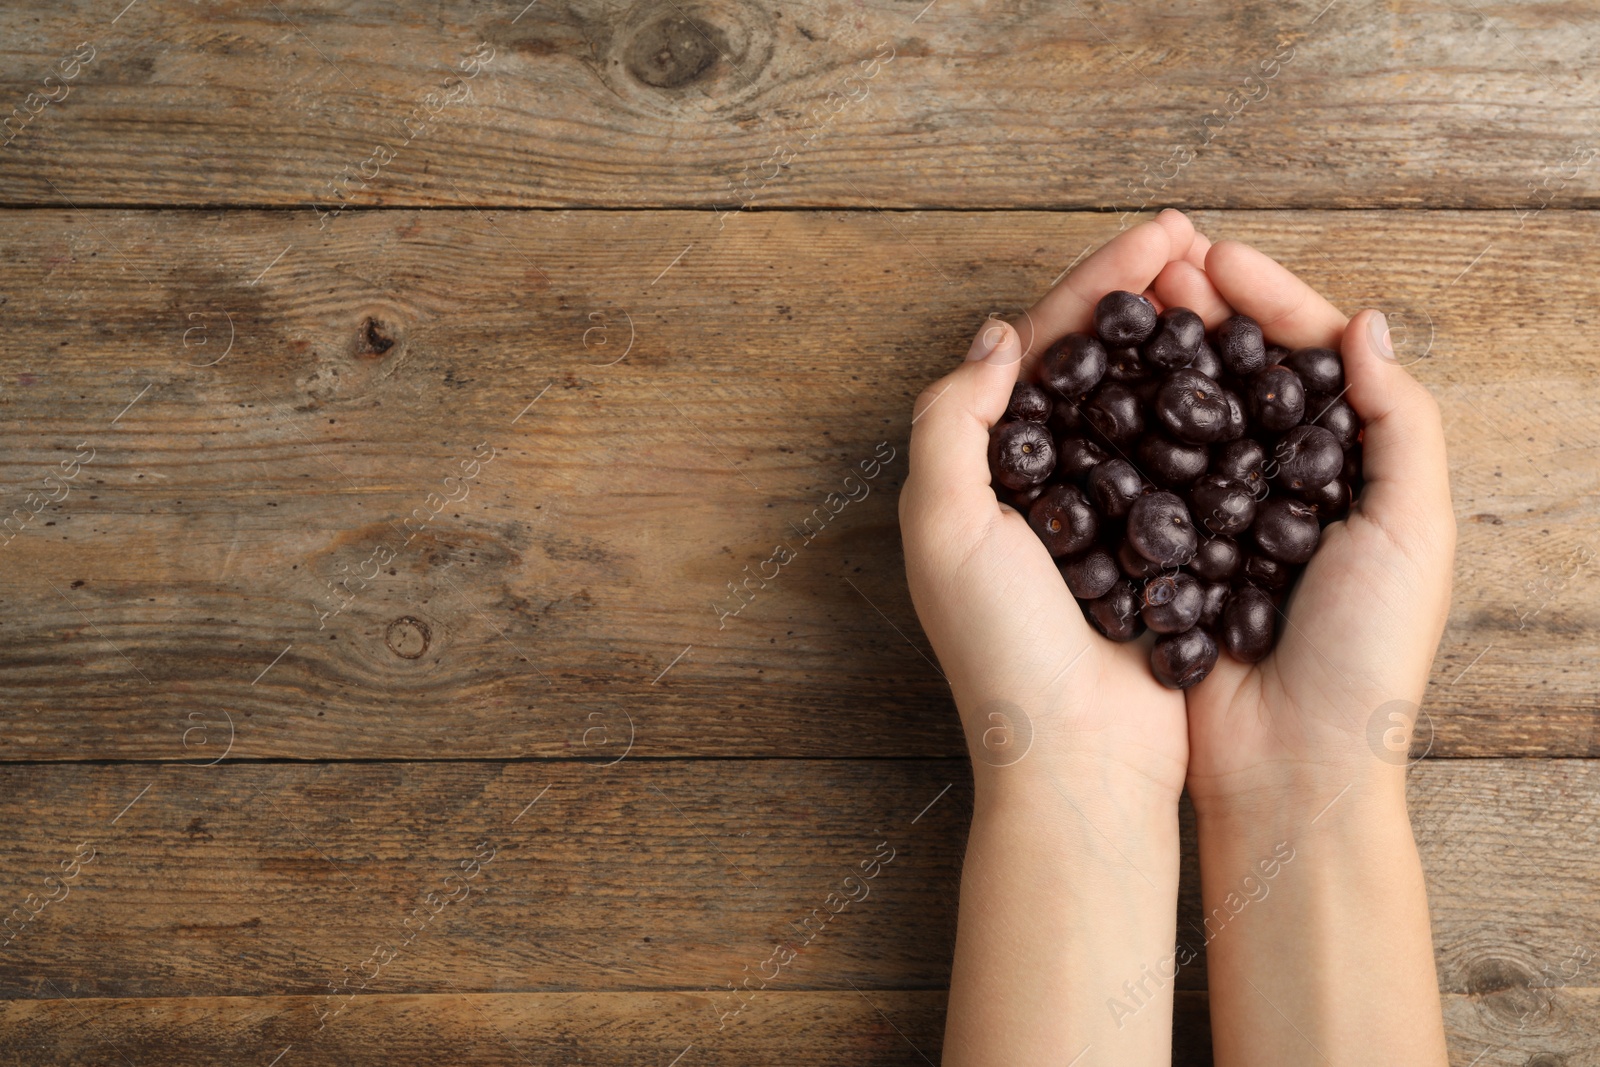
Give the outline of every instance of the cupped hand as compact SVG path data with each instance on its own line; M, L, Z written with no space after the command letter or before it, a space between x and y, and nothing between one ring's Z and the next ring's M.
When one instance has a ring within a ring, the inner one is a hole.
M1349 319L1289 271L1246 244L1228 240L1213 246L1197 235L1186 258L1166 267L1152 288L1162 303L1192 307L1213 327L1234 311L1256 318L1269 341L1288 347L1325 346L1342 351L1349 402L1364 422L1361 463L1365 486L1346 520L1329 525L1278 621L1279 641L1267 658L1248 666L1223 653L1211 675L1188 693L1190 740L1188 787L1195 804L1244 800L1268 806L1301 785L1333 794L1347 783L1369 776L1403 788L1404 740L1422 696L1448 611L1455 536L1440 411L1431 394L1394 360L1383 315L1369 309Z
M1150 671L1147 642L1119 645L1102 637L1085 618L1045 548L1022 514L996 499L986 456L990 429L1002 416L1019 375L1028 376L1046 347L1069 332L1089 329L1095 302L1110 290L1146 291L1167 266L1187 253L1195 231L1181 213L1165 211L1159 218L1124 232L1094 253L1013 323L990 319L980 330L964 363L921 393L914 408L909 475L898 502L909 586L917 612L955 697L981 787L992 772L1016 781L1088 772L1118 778L1123 770L1174 798L1183 787L1188 742L1183 695L1157 684Z

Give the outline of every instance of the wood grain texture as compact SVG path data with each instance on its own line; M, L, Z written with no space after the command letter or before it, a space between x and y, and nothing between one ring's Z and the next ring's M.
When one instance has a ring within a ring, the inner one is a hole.
M169 8L141 3L111 19L101 5L75 0L44 9L16 5L0 14L0 110L19 132L0 153L0 202L65 204L410 205L762 207L785 206L1040 208L1427 206L1530 210L1547 205L1593 206L1598 193L1592 60L1600 18L1591 5L1513 0L1491 4L1162 3L902 2L654 0L629 6L598 0L551 5L442 3L415 9L359 2ZM449 79L480 44L490 57L463 90ZM91 61L62 66L83 43Z
M0 513L42 506L0 550L0 751L5 759L421 758L548 757L638 755L961 756L959 727L905 592L895 511L914 394L948 367L985 311L1026 305L1078 254L1117 232L1114 216L1069 214L771 213L728 223L682 214L384 212L345 216L326 234L293 214L29 211L4 215L0 240L6 330L0 337ZM1203 229L1260 243L1351 310L1376 302L1409 331L1400 348L1444 405L1460 534L1454 605L1429 694L1433 755L1589 756L1600 750L1595 545L1600 348L1586 324L1600 281L1571 267L1593 253L1600 219L1550 212L1521 226L1485 213L1245 213L1200 214ZM87 458L57 504L27 497L76 456ZM785 567L767 563L781 542L797 554ZM495 451L466 483L463 463Z
M506 1041L534 1061L665 1062L691 1042L707 1062L798 1062L771 1042L814 1041L818 1063L856 1054L884 1063L911 1062L878 1010L930 1057L936 1055L971 786L955 761L628 761L606 769L592 764L373 763L234 765L190 769L46 764L0 768L0 819L14 829L0 845L0 884L17 906L86 841L95 849L64 898L45 906L0 952L0 1062L112 1062L111 1049L193 1046L165 1063L258 1054L263 1063L287 1044L315 1062L366 1063L377 1046L414 1049L415 1062L500 1062ZM1600 842L1600 769L1591 761L1424 761L1411 771L1410 805L1425 868L1452 1047L1460 1065L1493 1043L1504 1065L1541 1052L1593 1063L1600 878L1590 860ZM1179 1063L1204 1063L1203 944L1202 961L1179 972ZM841 890L883 840L896 852L866 883L868 892L806 936L795 925ZM1199 923L1192 821L1185 821L1180 937ZM483 840L497 849L458 902L444 878ZM1279 878L1316 878L1316 826L1293 838L1296 855ZM440 910L412 936L402 924L433 890ZM778 973L767 989L756 979L741 1011L726 985ZM376 978L352 998L327 992L376 969ZM796 950L787 968L765 967L780 943Z

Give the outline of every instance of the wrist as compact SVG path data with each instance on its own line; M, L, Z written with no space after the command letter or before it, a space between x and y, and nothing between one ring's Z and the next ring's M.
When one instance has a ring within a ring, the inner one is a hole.
M1344 804L1353 795L1360 798L1360 805L1369 815L1405 817L1405 768L1369 758L1318 763L1290 760L1276 761L1206 777L1191 774L1186 786L1198 819L1218 822L1307 823Z

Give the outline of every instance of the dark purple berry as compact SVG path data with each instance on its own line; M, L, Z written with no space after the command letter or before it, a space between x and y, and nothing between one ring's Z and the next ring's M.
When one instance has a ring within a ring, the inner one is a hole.
M1301 379L1307 392L1337 396L1345 387L1342 360L1338 352L1328 348L1316 347L1307 347L1294 350L1282 360L1283 365L1294 371Z
M1250 428L1244 404L1239 395L1230 390L1224 389L1223 394L1228 410L1226 428L1219 441L1226 442L1243 438Z
M1101 516L1108 518L1122 518L1126 516L1130 507L1142 494L1144 483L1138 471L1126 460L1117 458L1107 460L1090 471L1087 480L1088 495Z
M1011 398L1004 416L1009 419L1045 423L1051 414L1052 404L1049 395L1039 386L1019 381L1014 385Z
M1105 376L1106 380L1117 381L1131 384L1148 380L1153 377L1153 373L1141 360L1138 348L1125 348L1113 349L1108 352L1109 361Z
M1069 590L1073 596L1082 600L1092 600L1107 594L1123 577L1115 561L1103 548L1095 547L1080 556L1058 561L1058 567Z
M1136 551L1146 559L1164 566L1181 566L1194 557L1198 537L1185 504L1180 498L1170 492L1155 492L1140 497L1130 508L1127 524L1128 541Z
M1224 373L1225 369L1215 349L1208 341L1202 340L1194 358L1187 368L1219 381Z
M1282 364L1284 360L1289 354L1289 350L1283 346L1269 343L1265 345L1266 367Z
M1300 494L1300 498L1315 512L1320 523L1324 525L1345 518L1348 514L1352 498L1349 485L1341 478L1335 478L1318 489Z
M1081 395L1090 392L1100 381L1107 368L1107 353L1100 341L1082 332L1068 334L1049 348L1041 360L1041 384L1046 390L1063 399L1075 399Z
M1253 540L1263 554L1284 563L1303 564L1310 559L1315 550L1320 537L1320 525L1315 511L1302 501L1283 497L1271 497L1260 505L1251 528Z
M1085 420L1107 440L1120 444L1131 441L1144 431L1144 419L1137 396L1127 385L1115 382L1104 382L1095 391L1083 409Z
M1201 538L1198 543L1195 556L1187 566L1190 571L1205 581L1216 583L1226 583L1239 572L1242 562L1242 554L1236 542L1231 538L1223 536Z
M1270 591L1285 590L1294 576L1288 566L1267 556L1252 552L1245 556L1242 571L1243 577L1249 582Z
M1246 485L1257 499L1264 498L1268 491L1268 480L1264 470L1267 452L1263 445L1252 439L1246 438L1230 442L1222 447L1211 468L1212 472Z
M1144 625L1140 615L1140 601L1132 583L1126 580L1121 580L1102 596L1088 602L1086 606L1089 619L1103 635L1114 641L1123 642L1133 640L1143 632Z
M1300 491L1318 488L1339 474L1344 462L1343 451L1333 434L1320 426L1299 425L1293 428L1280 439L1274 449L1272 459L1276 467L1273 479L1281 486L1292 491Z
M1098 301L1094 313L1095 332L1111 348L1141 345L1156 328L1158 315L1150 301L1141 295L1119 290L1108 293Z
M1175 437L1191 443L1201 444L1220 440L1228 430L1229 409L1222 388L1216 381L1191 370L1177 370L1168 375L1162 384L1155 405L1156 414L1164 427Z
M1023 490L1011 490L1001 487L997 493L1000 499L1025 515L1031 505L1047 489L1047 483L1041 483Z
M1201 583L1203 606L1197 625L1208 630L1215 629L1221 618L1224 607L1231 593L1230 586L1225 582Z
M1072 555L1083 551L1093 544L1098 528L1097 517L1080 489L1072 485L1052 485L1032 504L1028 512L1028 522L1054 557Z
M1172 574L1164 574L1153 577L1146 582L1142 594L1141 617L1149 629L1162 634L1177 633L1191 628L1197 624L1202 612L1204 599L1199 582L1189 574L1180 571Z
M1274 643L1277 610L1270 596L1260 588L1247 584L1234 591L1228 598L1222 612L1222 640L1230 655L1242 663L1254 663L1265 657Z
M1256 424L1270 432L1283 432L1299 424L1305 411L1306 394L1300 380L1292 370L1281 366L1270 366L1250 380L1248 397L1250 413Z
M1173 370L1190 366L1205 338L1204 323L1197 314L1186 308L1172 306L1159 314L1155 331L1144 344L1142 351L1144 361L1148 366L1162 370Z
M1056 474L1059 479L1070 481L1079 481L1093 470L1093 468L1107 459L1107 453L1097 444L1085 437L1070 436L1058 440L1056 447Z
M1305 411L1305 421L1328 430L1334 435L1341 448L1348 449L1358 441L1362 426L1360 420L1352 407L1344 399L1316 394L1307 396Z
M1001 422L992 430L988 455L992 476L1005 487L1016 490L1028 488L1048 478L1055 464L1054 446L1049 433L1044 426L1033 422Z
M1190 485L1205 472L1210 456L1205 446L1185 444L1154 433L1141 439L1138 446L1137 457L1142 468L1152 480L1169 488L1183 488Z
M1123 574L1132 579L1141 580L1155 576L1166 569L1161 564L1148 560L1128 542L1124 541L1117 547L1116 560Z
M1152 671L1159 682L1171 689L1188 689L1203 680L1215 666L1218 656L1218 650L1213 638L1202 629L1194 628L1180 633L1164 635L1156 640L1151 652Z
M1252 318L1242 315L1235 315L1220 325L1216 331L1215 340L1219 355L1227 371L1239 378L1248 378L1262 369L1267 365L1265 342L1259 324Z
M1191 490L1189 497L1193 515L1202 528L1213 535L1233 535L1249 528L1256 515L1258 501L1245 484L1217 474L1209 474L1202 477Z

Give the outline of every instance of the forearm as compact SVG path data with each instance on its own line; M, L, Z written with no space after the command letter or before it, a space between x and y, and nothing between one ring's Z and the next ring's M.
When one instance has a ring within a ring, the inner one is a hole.
M1197 808L1205 929L1185 932L1206 939L1214 1050L1218 1067L1275 1067L1287 1063L1433 1066L1447 1063L1423 875L1404 802L1403 776L1385 771L1349 782L1292 783L1261 794L1255 802L1209 802Z
M1090 1064L1161 1065L1170 1063L1173 954L1178 868L1177 798L1094 764L1076 771L1034 775L1024 784L999 787L981 777L963 871L958 931L943 1062L948 1067Z

